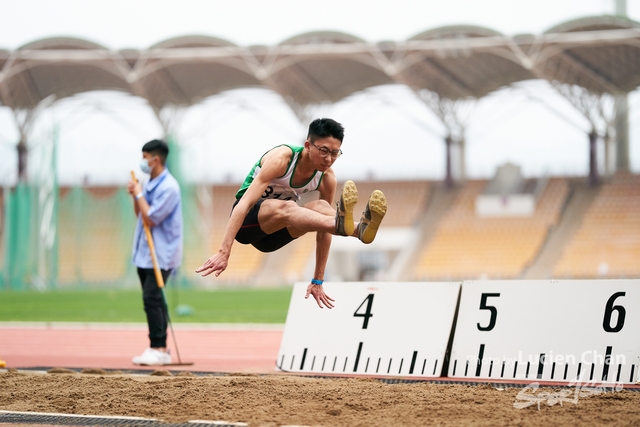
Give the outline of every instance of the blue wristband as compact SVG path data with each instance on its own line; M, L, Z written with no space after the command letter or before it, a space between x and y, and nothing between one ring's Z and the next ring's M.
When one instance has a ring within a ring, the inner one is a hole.
M314 278L314 279L311 280L311 283L315 285L321 285L323 284L323 280L319 280Z

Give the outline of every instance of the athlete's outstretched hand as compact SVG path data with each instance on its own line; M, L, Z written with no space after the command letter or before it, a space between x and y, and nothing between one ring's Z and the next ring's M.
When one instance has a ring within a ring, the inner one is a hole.
M335 300L325 294L324 290L322 285L318 285L310 284L307 289L305 300L311 295L314 297L320 308L324 308L323 305L330 309L334 307L333 303Z
M226 268L228 264L228 260L229 256L222 253L218 252L207 260L202 266L195 270L196 273L202 273L203 277L214 273L217 278Z

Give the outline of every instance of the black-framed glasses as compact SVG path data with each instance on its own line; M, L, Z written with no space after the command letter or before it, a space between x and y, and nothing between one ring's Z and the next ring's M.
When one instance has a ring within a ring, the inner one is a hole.
M311 145L317 149L323 157L325 157L329 156L333 159L336 159L342 155L343 153L341 149L330 151L328 148L324 147L320 147L316 146L312 141Z

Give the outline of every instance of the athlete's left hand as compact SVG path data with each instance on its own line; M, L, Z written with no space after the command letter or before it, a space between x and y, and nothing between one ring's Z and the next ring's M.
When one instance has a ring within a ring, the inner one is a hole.
M202 277L210 275L211 273L215 273L216 278L225 270L228 265L229 256L221 251L211 257L201 266L194 271L197 273L202 273Z
M319 285L309 284L305 297L305 299L308 299L309 295L312 295L315 299L317 303L320 308L324 308L323 305L330 309L334 307L333 303L335 300L330 297L326 294L325 294L323 286Z

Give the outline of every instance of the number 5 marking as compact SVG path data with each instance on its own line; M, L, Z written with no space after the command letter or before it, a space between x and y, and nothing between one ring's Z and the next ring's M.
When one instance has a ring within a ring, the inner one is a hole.
M487 297L499 297L501 293L484 293L481 295L480 310L490 310L491 314L488 326L484 327L481 326L480 323L477 323L478 330L483 331L491 331L494 327L496 323L497 315L497 311L496 307L487 305Z

